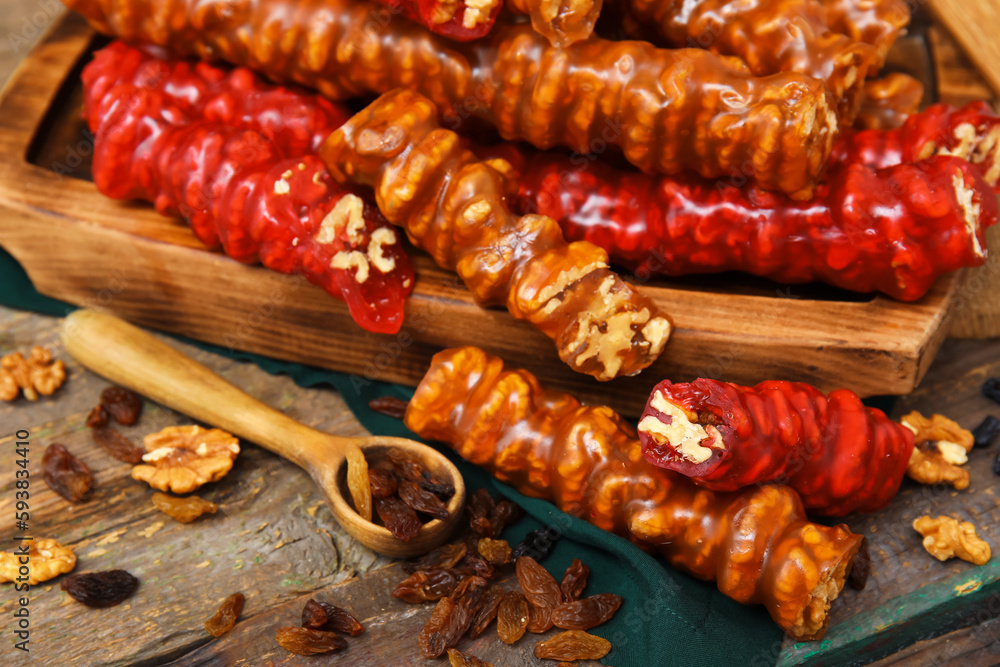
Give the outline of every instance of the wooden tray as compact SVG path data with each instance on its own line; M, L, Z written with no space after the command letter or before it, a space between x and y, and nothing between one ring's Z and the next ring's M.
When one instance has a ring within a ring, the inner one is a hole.
M117 202L100 195L88 178L91 141L80 118L80 71L95 43L95 33L79 18L71 14L58 24L12 76L0 103L0 244L20 261L40 292L72 303L105 308L134 322L228 347L352 373L359 384L378 379L414 385L421 378L431 354L445 347L475 344L539 375L544 382L636 415L654 384L665 376L679 381L703 375L747 383L776 378L807 381L826 389L847 385L863 395L908 393L915 388L941 344L957 276L944 277L920 302L901 303L882 296L860 296L819 286L784 287L739 275L653 282L643 287L673 318L677 330L662 359L637 377L615 380L610 387L568 370L558 359L551 341L501 310L480 310L454 276L436 267L424 253L413 252L419 277L400 334L379 336L361 331L350 319L345 306L299 278L280 275L256 266L244 266L204 247L181 221L163 217L146 204Z

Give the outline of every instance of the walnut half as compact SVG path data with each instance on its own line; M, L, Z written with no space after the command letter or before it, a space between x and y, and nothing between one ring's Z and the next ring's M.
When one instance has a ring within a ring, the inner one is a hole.
M65 364L60 360L52 361L51 351L35 345L26 360L20 353L7 354L0 359L0 400L11 401L17 398L19 392L23 392L26 399L30 401L38 400L40 395L48 396L54 393L63 383L66 377Z
M913 431L916 443L907 466L907 475L921 484L949 483L957 490L968 488L970 480L969 472L959 466L967 462L967 454L974 446L974 438L970 431L962 428L955 422L941 415L935 414L929 419L915 411L903 417L900 421L902 425Z
M935 518L925 515L913 521L913 528L924 537L922 546L941 562L957 556L961 559L977 565L982 565L988 562L991 556L990 546L976 535L975 526L969 522L959 522L954 518L943 516Z
M150 486L159 490L182 494L191 492L205 484L222 478L229 472L240 449L237 438L219 429L204 429L196 425L168 427L157 433L146 436L144 443L147 453L142 457L143 463L135 466L131 474L134 479L147 482Z
M73 570L76 563L76 557L71 547L65 547L52 538L42 538L31 542L27 552L28 562L28 584L33 586L37 584ZM24 557L24 553L15 552L0 552L0 582L11 582L16 581L22 564L19 559Z

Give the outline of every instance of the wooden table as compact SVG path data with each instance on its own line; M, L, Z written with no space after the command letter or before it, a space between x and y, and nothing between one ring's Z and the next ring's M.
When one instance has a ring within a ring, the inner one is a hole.
M13 432L21 428L31 431L32 529L39 536L53 535L75 546L81 571L123 567L141 576L142 595L117 608L79 613L79 607L54 586L42 586L32 595L32 664L155 664L208 665L315 664L324 660L293 657L273 645L274 628L295 623L304 601L310 596L337 602L354 610L370 628L335 663L347 665L443 664L420 659L415 649L403 659L400 646L411 646L431 609L406 605L389 597L389 590L401 576L398 566L354 543L335 523L305 473L254 445L246 446L231 474L202 494L220 505L218 514L186 526L175 523L152 508L150 488L129 478L129 466L111 459L92 443L83 420L107 383L74 364L58 345L59 320L0 308L0 353L45 344L68 363L70 380L55 396L33 403L0 404L0 525L7 527L13 508ZM917 393L901 401L897 409L941 410L970 427L992 408L976 395L983 377L1000 374L1000 342L949 341ZM260 399L317 428L352 436L366 433L334 390L298 388L289 378L271 376L257 368L182 345L182 349ZM884 665L988 665L1000 660L1000 600L989 600L983 609L969 609L958 630L917 643L874 664ZM99 484L93 501L71 508L46 487L38 474L43 447L58 440L89 462ZM0 79L1 83L55 14L55 3L0 0L0 34L16 37L0 41ZM200 626L224 597L238 589L248 596L239 631L212 643ZM932 567L965 568L963 563L938 564L907 542L915 567L899 562L900 571L876 574L884 595L891 597L911 578ZM525 651L500 648L488 632L470 650L498 665L538 665ZM138 442L144 434L188 419L149 402L138 425L121 430ZM8 586L0 600L5 637L11 628L10 614L16 603ZM845 593L842 614L868 601L854 593ZM971 464L982 472L996 452L976 452ZM981 492L996 478L973 473ZM0 648L0 663L7 663L10 648ZM997 524L993 508L980 517ZM863 519L851 523L856 531L865 525Z

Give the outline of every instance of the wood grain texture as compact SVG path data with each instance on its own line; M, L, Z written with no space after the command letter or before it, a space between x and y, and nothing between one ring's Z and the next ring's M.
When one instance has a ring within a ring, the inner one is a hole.
M66 20L31 56L31 64L14 77L0 105L0 233L4 246L23 264L39 291L80 305L99 305L128 320L214 343L351 373L362 383L376 378L413 385L420 380L431 354L445 347L474 343L516 365L531 370L551 386L573 392L584 399L607 401L626 414L638 414L652 386L665 376L677 380L714 376L749 384L776 377L810 382L827 390L846 385L863 395L905 393L915 388L943 339L956 275L943 277L922 301L904 304L879 296L870 299L842 293L821 300L810 287L745 287L755 283L747 278L657 281L643 287L674 320L677 329L662 358L637 377L615 380L609 388L562 365L547 337L500 310L478 308L453 274L442 271L423 253L413 253L419 280L409 301L403 331L393 336L364 333L350 320L345 306L298 278L279 275L259 267L240 265L217 253L206 252L187 227L141 204L115 202L99 195L91 182L53 174L67 165L79 141L42 149L48 127L57 127L64 138L67 124L80 123L75 106L66 104L78 87L74 67L88 50L93 34L77 17ZM36 165L25 160L30 148Z
M1000 69L997 65L1000 61L1000 44L997 40L997 29L1000 25L1000 4L992 0L926 0L927 4L941 23L948 29L983 76L989 82L995 94L1000 94Z

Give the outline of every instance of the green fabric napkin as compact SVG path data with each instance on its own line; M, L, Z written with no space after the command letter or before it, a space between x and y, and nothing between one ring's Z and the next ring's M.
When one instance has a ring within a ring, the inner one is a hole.
M620 594L626 601L611 621L591 631L611 641L613 649L601 662L616 667L658 667L698 665L753 667L775 664L783 636L762 607L745 607L719 593L713 583L703 583L670 568L662 559L646 554L632 544L558 510L548 502L524 497L513 489L494 480L482 470L461 460L449 448L438 445L459 467L470 490L481 487L509 498L524 508L528 516L506 530L503 536L515 544L528 532L543 527L554 527L563 535L543 565L559 579L573 558L579 558L591 568L586 594L606 592ZM349 375L197 343L209 351L232 358L254 362L271 374L287 374L302 387L329 385L338 390L361 423L372 433L415 438L401 422L374 412L367 407L370 399L391 395L408 401L414 390L399 385L372 383L356 388ZM62 317L75 307L38 294L17 262L0 247L0 305Z

